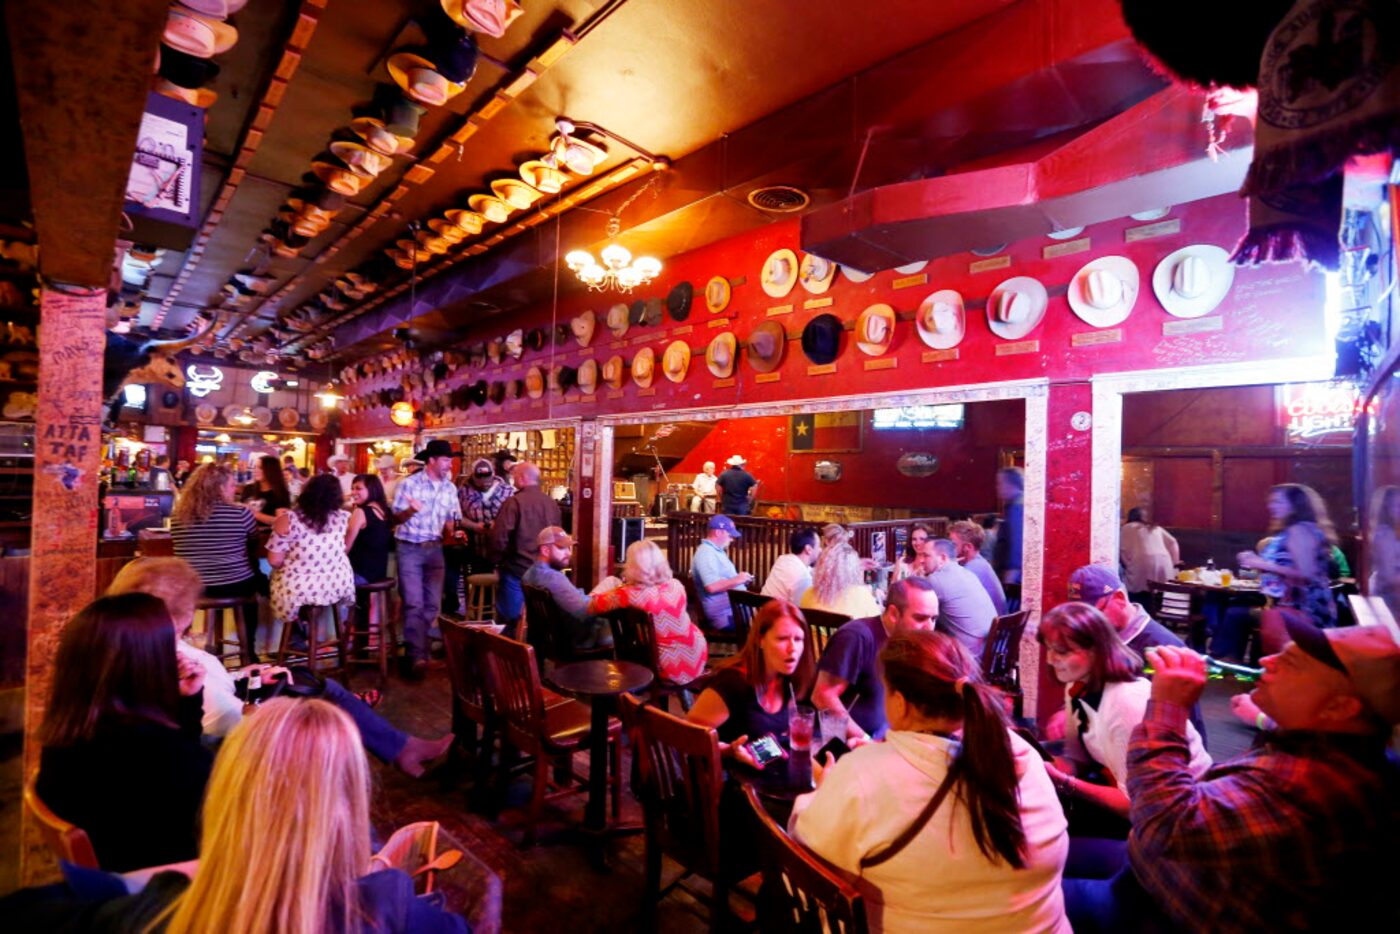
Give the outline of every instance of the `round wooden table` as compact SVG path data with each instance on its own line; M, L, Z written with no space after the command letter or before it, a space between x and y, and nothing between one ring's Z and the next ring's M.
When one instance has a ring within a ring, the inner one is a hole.
M554 669L548 680L557 689L590 705L589 766L589 790L585 816L585 829L600 833L606 833L607 764L608 760L608 721L618 695L640 691L653 682L653 673L644 666L631 662L606 659L594 659L560 665Z

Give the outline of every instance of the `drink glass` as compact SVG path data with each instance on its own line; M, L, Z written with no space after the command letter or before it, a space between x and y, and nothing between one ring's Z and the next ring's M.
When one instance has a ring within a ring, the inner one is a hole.
M1225 569L1221 571L1221 585L1225 587L1231 586L1233 579L1233 575L1230 569Z
M811 706L795 703L790 706L789 713L789 741L792 751L809 751L812 744L816 711Z
M834 738L840 738L843 742L846 740L849 718L848 714L832 709L822 709L820 713L820 723L822 742L825 743Z

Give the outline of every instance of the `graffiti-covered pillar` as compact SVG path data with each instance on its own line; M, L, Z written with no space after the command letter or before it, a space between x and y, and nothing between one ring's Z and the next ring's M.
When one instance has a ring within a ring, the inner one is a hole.
M98 491L103 405L101 394L105 328L106 294L105 289L68 291L46 286L40 295L41 324L39 386L34 455L33 523L28 618L24 769L26 777L38 766L40 748L36 738L49 694L58 639L66 620L92 599L96 582ZM53 864L26 812L21 870L25 885L45 878Z

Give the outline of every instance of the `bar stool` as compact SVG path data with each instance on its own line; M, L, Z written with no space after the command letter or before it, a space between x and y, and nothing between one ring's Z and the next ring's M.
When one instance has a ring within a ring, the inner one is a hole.
M338 657L338 667L331 670L344 670L346 666L345 643L340 637L341 629L337 607L333 605L305 605L299 608L298 617L307 627L307 648L304 653L297 651L297 655L305 655L305 665L313 671L317 671L317 661L323 648L335 646ZM288 656L294 653L289 644L296 625L289 621L283 628L277 658L278 665L285 665ZM321 640L318 623L322 611L329 612L332 618L332 638Z
M467 619L474 622L494 620L495 589L499 583L499 575L495 572L468 574L467 581Z
M239 659L242 665L252 664L255 653L249 634L246 612L252 611L255 621L258 608L256 595L221 597L201 597L196 604L196 613L202 615L205 638L205 650L223 660L231 657L224 652L225 647L234 643L224 637L224 610L231 610L234 615Z
M353 622L342 627L340 635L343 665L378 665L382 677L387 677L389 653L396 647L395 625L390 613L390 596L397 581L390 578L356 586L356 603L357 611ZM362 646L356 647L353 642L360 634L356 629L358 622L358 610L363 605L367 610L365 635L366 643ZM360 657L361 652L366 653L365 657Z

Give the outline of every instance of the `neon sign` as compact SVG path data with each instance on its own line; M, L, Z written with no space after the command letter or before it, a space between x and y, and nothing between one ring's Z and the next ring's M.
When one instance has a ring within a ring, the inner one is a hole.
M1278 387L1278 418L1288 444L1349 444L1354 432L1356 419L1365 409L1356 386L1349 383L1320 382L1300 384L1286 384Z
M186 373L186 388L192 396L203 398L221 387L224 376L223 371L215 366L202 367L196 364L188 367Z
M250 380L250 384L255 393L262 394L269 394L274 391L271 383L278 378L278 373L270 371L260 371L253 376Z

